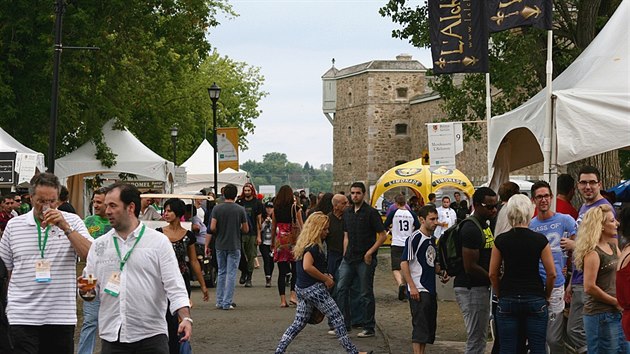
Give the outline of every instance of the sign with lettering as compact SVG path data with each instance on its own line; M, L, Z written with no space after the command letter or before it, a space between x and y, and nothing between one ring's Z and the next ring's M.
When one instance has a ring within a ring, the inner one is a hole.
M0 184L12 184L14 179L14 160L0 160Z
M490 32L497 32L517 27L530 26L548 30L552 29L552 15L553 6L551 0L489 0L487 3L488 28Z
M456 169L455 152L455 142L453 124L451 123L433 123L427 125L428 133L429 150L430 162L430 166L435 168L440 167L446 167L452 169Z
M217 128L217 137L218 143L217 147L218 159L218 167L219 173L227 168L231 168L237 171L239 170L239 157L238 128L232 127L234 128Z
M456 73L488 72L488 34L485 2L476 0L428 0L429 12L430 36L433 64L433 70L435 74Z

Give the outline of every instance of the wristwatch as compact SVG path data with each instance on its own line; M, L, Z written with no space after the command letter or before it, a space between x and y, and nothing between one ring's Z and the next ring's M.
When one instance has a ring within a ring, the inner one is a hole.
M76 230L72 227L71 227L66 230L64 230L64 234L67 236L68 236L73 232Z
M182 317L182 321L186 321L190 322L191 326L193 323L193 322L192 318L188 317L184 317L183 319Z

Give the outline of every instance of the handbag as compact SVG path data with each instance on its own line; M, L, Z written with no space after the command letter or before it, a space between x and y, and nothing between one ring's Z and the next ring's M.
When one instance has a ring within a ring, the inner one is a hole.
M299 225L297 221L296 212L297 214L296 208L297 208L294 204L291 209L291 240L292 244L295 244L299 235L301 231L301 227Z
M312 325L318 324L322 322L325 316L318 308L315 307L314 306L310 317L309 318L307 323L310 324L314 324Z

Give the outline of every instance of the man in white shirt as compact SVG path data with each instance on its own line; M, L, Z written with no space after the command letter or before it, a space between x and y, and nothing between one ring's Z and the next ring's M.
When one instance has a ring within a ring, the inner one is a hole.
M445 230L454 225L457 221L457 216L455 211L450 208L450 197L444 196L442 199L442 204L440 207L436 208L438 213L438 225L434 231L434 235L438 240Z
M96 240L88 255L85 275L96 277L98 296L101 302L98 322L103 354L120 353L136 353L141 347L143 353L169 354L166 319L167 299L170 300L170 310L173 314L177 313L181 321L177 332L182 335L181 341L189 340L192 332L192 320L190 316L188 296L171 243L163 234L145 226L139 219L140 194L136 187L128 184L115 184L107 191L105 199L107 216L113 229ZM84 295L84 287L79 277L80 295Z
M3 236L0 240L0 255L9 272L9 279L7 314L15 353L49 353L72 354L74 350L74 331L77 319L76 314L76 257L86 258L92 239L81 219L76 215L60 211L52 208L59 198L60 184L58 178L50 173L41 173L31 178L29 191L32 196L33 210L11 219L6 226Z

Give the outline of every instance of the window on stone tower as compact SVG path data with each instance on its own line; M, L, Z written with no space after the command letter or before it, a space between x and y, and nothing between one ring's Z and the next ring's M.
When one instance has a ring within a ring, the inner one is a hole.
M395 134L398 135L406 135L408 134L407 129L408 131L408 125L403 123L399 124L396 124L395 127Z
M396 89L397 99L406 99L408 94L408 89L406 88L398 88Z
M352 92L349 92L348 95L348 104L351 105L353 104L353 101Z
M350 126L348 126L348 136L352 136L352 127Z

